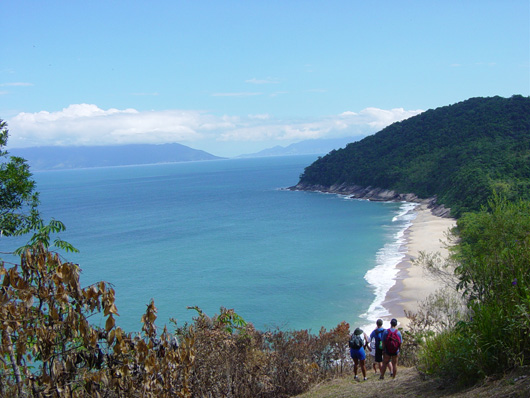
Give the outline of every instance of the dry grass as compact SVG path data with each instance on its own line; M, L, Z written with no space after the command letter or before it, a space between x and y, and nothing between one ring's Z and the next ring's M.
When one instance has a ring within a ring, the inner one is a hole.
M390 396L408 398L424 397L443 398L470 398L474 397L487 398L507 397L514 398L530 397L530 374L528 370L510 374L495 380L491 379L487 380L481 385L458 391L452 385L445 385L437 379L424 379L415 368L405 368L401 367L395 380L388 377L383 380L379 380L379 376L369 371L368 381L354 381L353 376L337 379L317 385L308 392L296 397L300 398L386 398Z

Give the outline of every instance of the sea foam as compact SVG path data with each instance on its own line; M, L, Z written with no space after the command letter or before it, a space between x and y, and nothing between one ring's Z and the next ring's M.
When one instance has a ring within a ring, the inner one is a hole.
M394 232L394 240L388 243L378 251L376 258L376 266L365 273L365 279L373 288L375 296L374 300L366 312L360 316L368 321L368 326L365 326L365 330L370 330L369 328L374 326L377 319L387 317L391 315L388 310L383 304L388 292L395 284L399 270L396 266L405 258L406 252L406 241L405 232L411 225L416 215L415 209L417 205L414 203L404 202L392 220L398 232Z

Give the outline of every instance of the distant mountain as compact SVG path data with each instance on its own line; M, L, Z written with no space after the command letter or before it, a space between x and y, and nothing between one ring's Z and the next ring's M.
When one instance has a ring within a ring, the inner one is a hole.
M174 143L157 145L151 144L135 144L112 146L70 146L66 147L54 146L8 149L10 156L19 156L26 159L32 170L42 170L65 169L99 167L178 162L223 159L201 150L196 150L181 144Z
M510 200L519 198L530 199L530 97L516 96L509 97L474 98L448 106L441 107L393 124L376 133L337 151L332 151L306 168L295 189L349 193L361 197L380 199L408 200L406 194L410 192L423 199L437 197L437 202L451 208L451 214L457 217L466 211L479 210L494 191L500 192Z
M300 155L321 154L326 154L332 150L341 148L352 142L358 140L358 138L352 137L345 137L347 138L327 139L318 139L306 140L283 147L284 146L277 146L260 151L256 153L248 154L244 154L237 157L241 158L261 157L278 156Z

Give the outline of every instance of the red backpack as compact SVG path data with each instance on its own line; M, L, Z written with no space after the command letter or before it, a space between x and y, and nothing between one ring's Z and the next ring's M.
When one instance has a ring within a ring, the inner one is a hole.
M385 341L385 349L387 353L392 355L397 354L401 344L401 342L400 338L398 334L398 330L396 328L393 332L391 329L388 329L387 334Z

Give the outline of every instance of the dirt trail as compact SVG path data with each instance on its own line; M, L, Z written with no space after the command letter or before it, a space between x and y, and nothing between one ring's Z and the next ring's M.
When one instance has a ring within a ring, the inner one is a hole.
M432 379L424 380L415 368L406 368L400 367L396 379L387 377L383 380L379 380L379 376L370 371L367 381L356 381L351 377L333 380L316 386L307 393L297 396L297 398L375 398L402 397L406 398L425 397L466 398L477 397L484 398L511 397L515 398L530 397L530 371L514 373L497 380L486 380L482 385L460 391L456 391L451 385L445 385L438 380Z

